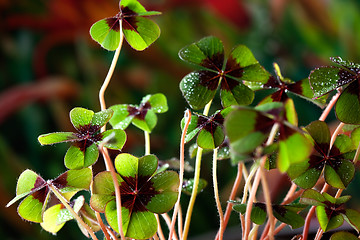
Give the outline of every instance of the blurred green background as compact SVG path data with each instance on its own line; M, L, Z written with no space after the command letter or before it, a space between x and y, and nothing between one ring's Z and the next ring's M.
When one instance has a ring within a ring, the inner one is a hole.
M53 178L65 170L63 159L68 146L64 144L42 147L36 140L40 134L56 131L73 131L67 114L73 107L80 106L99 112L98 91L107 73L113 54L102 49L90 37L88 31L95 21L114 15L118 12L118 1L112 0L0 0L0 176L0 239L84 239L74 222L66 224L56 237L42 230L38 224L30 224L20 219L16 212L16 204L8 209L4 207L15 194L16 180L23 170L30 168L45 178ZM360 62L360 2L356 0L201 0L142 0L142 4L149 10L163 11L163 15L153 18L161 28L161 36L152 46L143 52L136 52L125 43L114 75L106 94L107 105L126 103L138 104L144 95L162 92L168 97L169 111L159 116L159 122L151 136L152 152L163 160L179 156L180 122L187 105L178 88L179 81L194 68L180 61L177 54L182 47L209 35L214 35L223 40L227 53L237 44L245 44L253 51L255 56L268 71L273 72L272 63L277 62L282 70L283 75L296 81L306 77L315 66L327 65L329 56L339 56L352 61ZM214 231L219 227L210 185L198 198L190 232L192 236ZM220 161L219 166L219 184L223 203L227 199L236 171L228 161ZM299 99L295 99L301 126L320 117L321 109ZM127 129L128 139L124 150L137 155L143 155L143 134L132 126ZM210 180L211 172L210 162L204 157L202 177ZM104 169L103 161L97 161L95 172ZM274 187L274 197L281 194L281 185ZM231 225L239 226L238 218L233 215ZM356 191L356 184L351 184L349 188ZM335 120L333 112L328 121ZM264 95L260 92L257 99Z

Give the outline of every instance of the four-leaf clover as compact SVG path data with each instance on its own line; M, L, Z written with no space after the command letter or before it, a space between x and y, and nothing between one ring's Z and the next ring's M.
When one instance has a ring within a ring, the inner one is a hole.
M117 176L120 188L122 209L123 230L126 237L140 239L146 239L152 237L155 233L157 229L157 222L154 213L160 214L169 211L176 202L178 195L179 178L177 173L173 171L164 171L157 174L154 174L158 166L158 159L153 155L148 155L138 158L129 154L124 153L118 155L115 160L115 166L119 174ZM90 202L91 207L96 211L105 213L107 221L114 230L119 231L117 221L117 214L114 184L110 172L105 171L100 173L94 178L93 193Z
M126 140L126 135L124 131L119 129L111 129L104 132L100 133L100 129L109 121L113 114L113 111L109 109L95 113L93 111L78 107L71 110L70 115L71 122L76 130L76 132L58 132L41 135L38 139L42 145L47 145L64 142L72 142L72 146L68 150L65 156L65 166L70 169L81 169L92 165L97 161L99 154L98 145L105 139L104 147L117 150L121 150Z

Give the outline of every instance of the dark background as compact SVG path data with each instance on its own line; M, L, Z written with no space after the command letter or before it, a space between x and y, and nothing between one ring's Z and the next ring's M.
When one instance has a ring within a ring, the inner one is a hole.
M103 49L92 40L88 32L93 23L103 18L115 15L118 11L118 2L113 0L0 0L0 177L0 239L15 239L84 239L74 222L68 223L55 237L41 229L38 224L31 224L21 220L16 211L16 204L9 208L4 207L15 195L16 181L21 172L28 168L32 169L48 180L55 177L65 170L63 160L68 144L42 147L36 140L40 134L57 131L73 131L68 114L73 107L81 106L99 112L98 92L110 65L113 54ZM222 39L227 53L237 44L244 44L248 46L262 65L273 74L272 63L277 62L282 70L283 75L296 81L307 77L314 67L329 64L329 56L339 56L356 62L360 62L360 2L355 0L292 0L241 0L143 0L142 4L149 10L163 11L162 15L153 18L161 27L161 36L151 47L142 52L136 52L125 42L113 77L105 96L108 106L121 103L138 104L143 96L160 92L168 97L169 111L159 116L159 123L151 135L152 152L163 160L179 156L178 146L181 133L179 123L187 106L178 88L179 81L194 68L182 62L177 54L182 47L211 34ZM216 231L218 223L211 185L199 197L195 207L190 236ZM227 199L236 171L226 160L219 162L219 185L223 202ZM321 116L321 109L303 100L295 99L300 125L305 125ZM139 156L143 154L143 133L131 126L127 129L128 139L124 150ZM202 177L210 179L211 168L209 159L205 156L202 168ZM234 214L230 223L240 229L238 217ZM95 172L104 169L103 161L97 161ZM335 121L334 113L330 113L328 121ZM348 187L356 193L356 182ZM351 202L354 208L359 208L354 198ZM264 95L260 92L257 99Z

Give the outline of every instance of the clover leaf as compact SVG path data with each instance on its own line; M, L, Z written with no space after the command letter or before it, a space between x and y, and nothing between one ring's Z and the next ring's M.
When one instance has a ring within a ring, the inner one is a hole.
M340 231L341 232L337 232L333 234L330 238L330 240L359 240L357 239L359 238L354 235L348 232Z
M55 234L64 226L67 221L74 219L73 215L66 209L64 205L60 203L61 204L56 204L45 210L43 216L43 220L40 224L43 229L54 234ZM94 232L100 230L100 226L96 222L96 217L94 212L85 201L84 195L83 197L82 195L70 202L70 206L72 207L74 211L85 223L89 225ZM88 233L81 224L78 223L79 228L80 228L85 236L89 237Z
M18 214L26 220L39 223L43 221L43 214L45 210L51 193L49 185L52 185L58 189L67 200L70 200L79 190L88 190L92 179L92 171L87 168L79 170L69 170L56 178L56 179L47 181L31 170L25 170L20 176L17 183L16 193L16 197L7 204L8 207L17 201L25 197L25 199L18 205Z
M120 12L113 17L103 19L93 24L90 30L90 34L94 40L100 44L104 48L110 51L116 50L120 43L120 31L124 32L124 36L130 46L136 50L141 51L150 46L160 35L160 29L156 23L144 17L161 14L160 12L152 11L148 11L136 0L120 0Z
M276 217L280 221L289 225L294 229L299 228L303 226L305 222L303 218L297 212L303 210L306 206L306 205L299 204L283 205L279 205L273 204L272 208L275 219ZM262 225L265 221L267 216L266 204L258 202L256 202L253 206L250 217L251 221L258 225ZM235 201L231 201L234 203L233 210L242 214L245 214L246 210L247 204L242 204Z
M126 135L124 131L119 129L113 129L100 133L100 129L109 121L113 114L113 111L109 109L95 113L93 111L78 107L70 110L70 118L73 125L77 132L58 132L40 135L37 140L43 145L49 145L64 142L71 142L72 146L68 150L65 156L65 166L70 169L81 169L92 165L97 161L99 154L98 145L105 139L104 147L111 149L120 150L123 146L126 140Z
M271 76L267 82L261 86L261 89L273 89L276 91L271 94L263 99L259 104L259 105L270 102L285 102L288 98L290 93L294 94L309 101L310 101L319 106L322 107L324 106L326 100L326 96L313 100L314 94L310 86L308 78L295 82L288 78L285 78L281 75L280 70L277 64L274 64L276 76ZM248 86L251 88L251 85Z
M300 203L309 205L316 206L316 213L321 229L325 232L339 227L343 224L344 218L356 231L360 231L360 212L352 209L346 209L344 205L352 196L342 196L338 198L335 198L330 195L326 193L320 193L312 189L308 189L301 195Z
M148 95L143 98L139 106L135 105L126 104L116 105L110 107L114 112L114 116L110 120L110 124L116 129L126 129L131 122L137 127L146 132L151 132L156 125L157 121L156 113L165 113L168 109L166 97L162 94L158 93L153 95Z
M198 134L197 141L197 145L202 148L207 149L214 149L220 146L224 142L225 138L225 134L223 129L223 125L225 118L232 110L230 107L216 112L211 116L209 117L201 115L195 114L191 115L191 119L185 138L186 143L190 141ZM184 125L184 118L182 124L182 129Z
M354 176L355 172L355 168L352 162L352 158L354 157L354 146L350 138L345 135L338 135L333 145L330 149L330 131L326 123L321 121L314 121L305 128L313 139L315 151L311 154L308 160L298 164L294 164L287 172L289 176L299 187L306 188L312 188L316 183L322 172L324 172L325 181L330 185L334 187L343 189L350 183Z
M202 70L192 72L184 77L180 84L180 90L188 103L194 110L202 109L209 101L213 99L219 86L220 86L220 95L223 108L230 106L239 104L246 105L252 103L254 96L254 92L248 87L242 83L243 80L265 83L269 79L270 75L258 62L254 57L251 51L245 45L239 45L234 48L230 54L227 60L225 60L224 53L224 48L222 42L216 37L211 36L202 39L197 42L185 47L179 51L180 58L185 61L200 66Z
M311 142L304 136L301 130L296 127L297 122L297 118L294 110L293 101L289 98L284 104L277 102L269 103L259 106L255 109L244 107L238 107L227 116L224 124L230 143L231 156L240 160L249 158L247 157L252 154L257 147L263 145L275 123L279 124L279 134L276 144L278 145L277 166L281 172L286 171L292 164L302 162L309 156L312 150Z
M164 171L154 175L158 165L158 159L153 155L148 155L138 158L129 154L124 153L118 155L115 160L115 166L118 172L117 178L119 183L121 196L123 229L125 236L130 238L143 239L149 238L153 236L157 229L157 222L154 213L160 214L169 211L173 206L177 200L178 192L179 178L177 173L173 171ZM119 231L117 221L117 214L114 184L110 172L105 171L95 175L93 187L93 194L90 201L90 205L95 211L104 212L107 220L110 225L114 230Z
M311 72L309 78L311 86L314 92L314 97L319 97L340 87L345 86L335 105L335 112L338 119L344 123L355 124L360 124L360 88L358 80L360 76L360 65L347 61L343 60L339 57L333 57L329 59L338 66L323 67L317 68Z

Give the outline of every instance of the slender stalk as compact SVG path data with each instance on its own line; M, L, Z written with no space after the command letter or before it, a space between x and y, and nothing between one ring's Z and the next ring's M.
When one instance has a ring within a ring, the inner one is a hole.
M184 168L185 161L184 159L185 138L187 131L189 125L191 120L191 110L187 109L184 114L185 123L184 128L182 132L180 146L180 160L179 183L179 187L178 192L179 192L176 204L175 205L171 222L170 228L169 238L167 239L171 240L174 232L175 230L175 224L177 215L180 209L180 200L182 189L183 182ZM179 231L180 238L182 234L181 235ZM180 221L180 219L177 220Z
M257 190L257 189L259 185L262 171L259 169L263 168L264 168L267 158L266 154L265 157L264 155L260 160L260 166L258 170L257 171L254 181L252 190L251 190L247 204L245 216L245 225L244 240L248 240L248 234L249 236L251 222L250 217L252 209L253 204ZM270 134L266 143L266 147L267 146L273 143L275 137L278 130L279 126L276 122L271 130Z
M80 225L86 229L92 238L94 240L98 240L98 239L93 231L81 218L73 209L68 203L68 202L66 199L56 187L51 183L47 185L49 186L49 187L55 195L60 201L67 209L70 212Z
M145 131L144 130L145 145L145 155L150 155L150 136L149 132Z
M114 240L118 240L118 239L115 234L110 227L107 227L108 233L112 236L110 237Z
M243 192L243 195L241 203L244 204L246 203L249 191L250 193L252 188L251 185L251 181L256 173L258 169L258 166L253 167L250 172L250 174L247 174L246 168L244 171L243 169L244 174L244 178L246 178L245 184Z
M220 232L223 232L224 230L224 218L223 211L222 209L218 191L217 176L217 156L218 150L217 148L213 150L213 182L214 194L215 200L219 215L220 227ZM222 234L221 236L220 234L219 239L222 240L223 238Z
M179 239L181 239L183 235L183 216L182 212L181 205L179 206L178 217L178 229Z
M98 223L102 230L104 235L107 240L111 240L111 239L106 227L103 222L101 218L101 216L99 212L95 211L95 215Z
M115 169L109 156L107 149L100 145L100 148L103 154L104 158L104 159L106 162L112 177L114 185L115 191L116 200L117 214L118 225L119 233L121 237L122 240L125 240L125 236L123 232L122 219L122 215L121 211L122 207L121 202L121 198L120 187L117 179L117 175L115 171Z
M166 213L162 214L161 215L165 221L169 229L170 229L171 225L171 220L170 216ZM179 239L174 231L173 238L173 239L177 240Z
M325 120L329 114L331 110L335 104L341 93L341 92L339 89L335 95L334 95L329 103L323 112L319 119L319 120L324 121L325 121Z
M105 110L106 109L106 105L104 95L107 88L109 84L113 74L116 64L118 60L119 55L123 44L123 37L122 24L122 20L119 20L120 38L120 42L118 47L116 50L112 61L106 77L100 89L99 94L99 98L101 109L101 110Z
M281 231L286 225L287 227L287 224L283 223L281 223L274 231L274 235L275 235ZM263 239L266 240L270 239L269 238L269 236L267 236Z
M216 237L216 240L219 240L220 236L222 238L227 225L229 220L232 209L233 203L231 203L231 200L234 200L240 184L241 183L242 175L242 168L244 167L244 163L242 162L241 161L238 165L238 169L236 178L234 182L233 187L231 191L225 212L224 219L224 226L222 230L222 232L220 228L219 230Z
M259 225L255 224L254 225L254 226L250 232L248 236L248 238L254 240L254 239L256 240L258 228L259 228Z
M330 142L330 144L329 149L327 154L329 154L332 147L336 139L336 138L339 134L345 124L345 123L342 122L340 123L339 124L332 135Z
M158 227L157 232L161 240L166 240L166 239L162 230L161 224L160 221L159 216L160 215L156 214L155 215L158 225ZM157 236L156 233L154 236L158 237Z
M201 162L203 149L200 147L198 147L196 158L195 168L194 183L192 192L190 200L187 211L186 216L183 233L182 238L182 240L186 240L188 235L191 219L192 213L196 198L198 189L199 180L200 176ZM204 116L207 116L209 112L211 106L212 100L205 106L203 113Z
M262 171L261 176L261 180L264 194L266 206L266 208L268 216L269 228L269 232L268 234L270 239L273 240L274 238L275 219L273 213L271 201L270 190L269 192L268 184L266 178L266 177L263 172L265 170L261 168L260 167L260 171Z
M156 232L153 237L153 240L159 240L159 238Z

